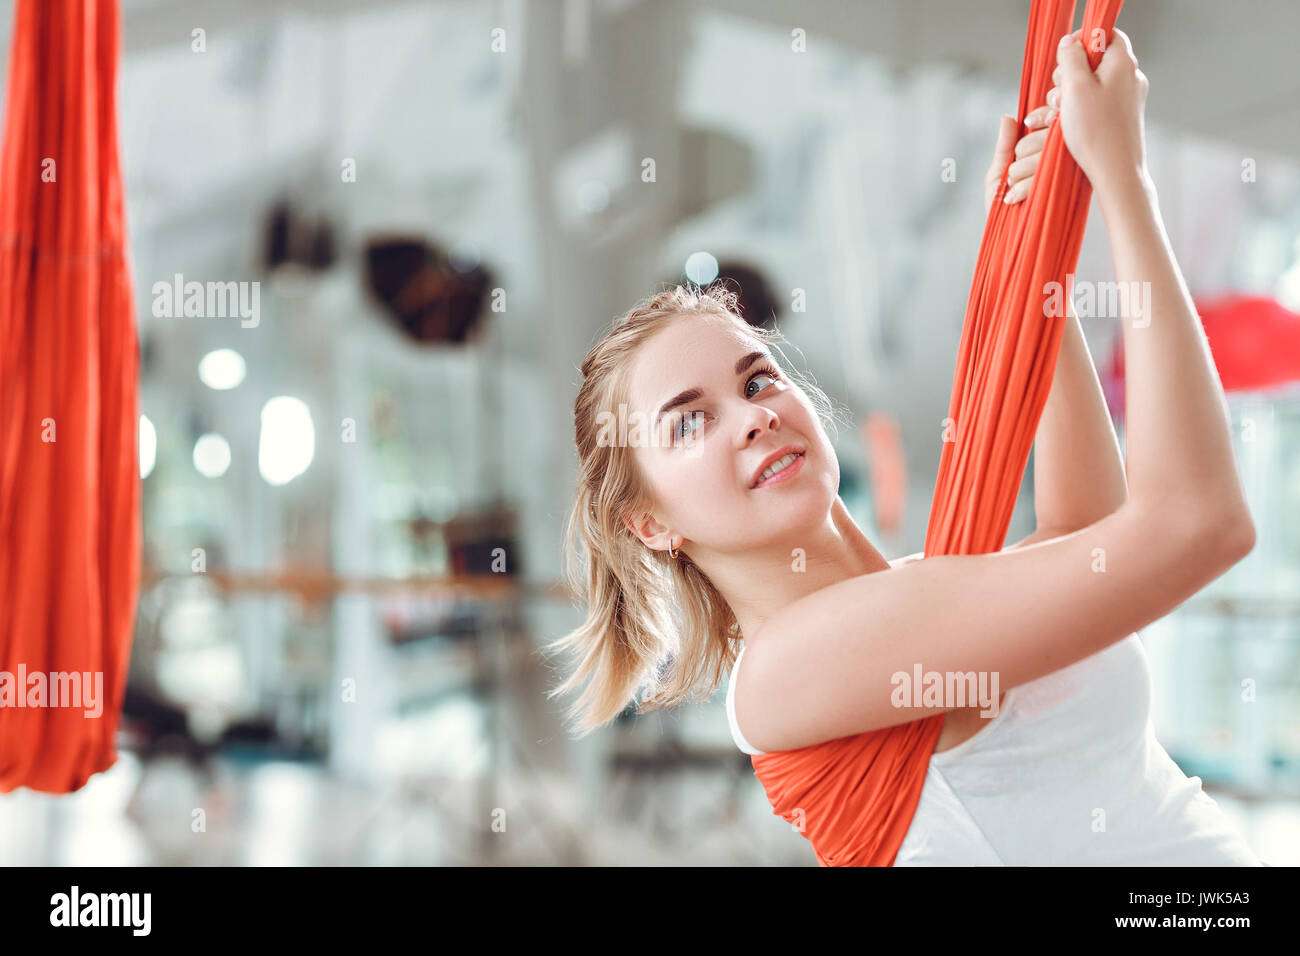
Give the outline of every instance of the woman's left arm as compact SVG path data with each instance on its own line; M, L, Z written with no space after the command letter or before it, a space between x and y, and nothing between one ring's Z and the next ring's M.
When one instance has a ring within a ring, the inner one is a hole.
M1035 437L1034 460L1034 504L1037 528L1031 535L1007 547L1017 547L1078 530L1117 510L1128 497L1124 466L1117 438L1078 317L1068 300L1066 322L1052 384Z
M1122 457L1104 397L1073 303L1067 298L1066 322L1052 384L1035 437L1034 480L1035 532L1007 548L1021 547L1080 529L1117 510L1127 497L1127 485ZM985 212L998 195L1005 169L1009 186L1003 195L1013 203L1023 200L1029 191L1055 110L1051 105L1032 111L1026 118L1026 126L1034 131L1015 141L1018 125L1013 117L1003 116L992 163L985 179Z

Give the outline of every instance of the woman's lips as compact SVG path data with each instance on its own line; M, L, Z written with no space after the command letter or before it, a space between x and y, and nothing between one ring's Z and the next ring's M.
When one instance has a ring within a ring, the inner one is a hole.
M805 455L800 453L790 465L756 485L752 490L756 490L762 488L782 482L792 478L801 470Z

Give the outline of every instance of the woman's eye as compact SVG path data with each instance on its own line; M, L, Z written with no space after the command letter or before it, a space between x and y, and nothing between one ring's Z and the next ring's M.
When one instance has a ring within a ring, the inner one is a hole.
M750 381L751 386L755 380L763 378L771 379L773 382L777 380L774 373L767 371L757 373ZM768 386L764 386L763 388L759 388L758 391L761 391ZM750 397L757 392L751 392Z
M695 427L691 427L687 429L688 424L694 426L699 424L702 419L701 413L692 413L682 417L678 423L674 426L674 438L677 440L684 440L695 432Z
M678 443L692 436L704 420L704 412L692 412L675 421L672 435L674 443ZM773 382L780 381L774 369L769 368L758 371L750 378L746 388L747 394L750 398L769 387L770 383L751 392L750 388L756 380L766 378Z

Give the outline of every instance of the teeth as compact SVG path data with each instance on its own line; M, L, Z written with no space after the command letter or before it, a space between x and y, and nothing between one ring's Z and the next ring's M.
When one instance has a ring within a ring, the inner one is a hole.
M775 462L764 471L756 483L760 483L785 468L795 461L798 456L796 453L790 453Z

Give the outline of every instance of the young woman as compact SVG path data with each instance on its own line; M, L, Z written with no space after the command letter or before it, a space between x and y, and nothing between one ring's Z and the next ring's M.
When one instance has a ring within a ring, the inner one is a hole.
M587 621L552 647L575 652L578 667L552 694L587 685L569 713L580 734L610 721L635 699L647 675L655 679L642 710L711 695L729 664L728 713L737 745L750 754L793 750L946 712L919 805L895 864L1259 865L1259 860L1194 778L1185 777L1152 735L1148 663L1136 630L1168 613L1251 551L1255 533L1233 458L1225 400L1200 325L1165 234L1145 156L1143 112L1147 86L1127 37L1118 29L1094 75L1076 33L1062 41L1047 107L1032 114L1038 130L1016 143L1009 201L1026 196L1049 124L1058 114L1066 146L1091 182L1106 222L1118 283L1149 282L1151 315L1123 322L1127 379L1127 463L1122 459L1077 319L1071 314L1035 445L1035 533L997 553L886 561L850 517L837 493L841 471L823 426L830 418L824 393L780 367L772 351L779 335L746 325L726 292L674 289L624 315L585 358L574 412L580 476L569 528L569 572L590 600ZM994 675L1000 707L898 706L892 676L921 662L927 671ZM1016 132L1013 119L1005 117L985 196L992 202ZM572 547L577 533L588 552L583 570Z

